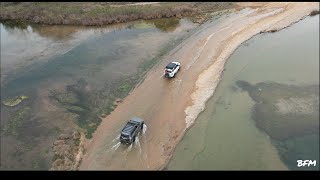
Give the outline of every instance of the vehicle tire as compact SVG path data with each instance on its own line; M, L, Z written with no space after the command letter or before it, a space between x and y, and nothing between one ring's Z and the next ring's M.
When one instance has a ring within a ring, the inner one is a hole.
M136 137L135 135L132 141L134 143L136 139Z
M142 134L143 130L144 123L142 123L141 128L141 132Z

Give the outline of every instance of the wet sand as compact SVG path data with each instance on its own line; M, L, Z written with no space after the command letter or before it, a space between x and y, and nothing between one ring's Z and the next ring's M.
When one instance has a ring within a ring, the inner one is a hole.
M288 26L293 23L298 21L307 15L313 10L319 7L319 2L312 2L310 3L238 3L243 7L254 7L254 9L244 9L239 13L231 14L222 21L217 24L210 23L203 24L199 31L194 34L183 43L174 49L157 65L148 73L146 79L126 97L122 103L108 116L104 119L91 140L87 142L85 147L86 151L79 169L84 170L160 170L164 168L169 161L176 145L181 139L188 128L191 127L198 114L205 108L205 103L213 94L216 87L219 82L220 76L224 68L224 63L232 52L242 43L258 33L273 30L278 30ZM144 119L147 126L147 132L141 136L138 142L134 146L129 148L118 145L118 136L121 129L128 119L135 116L140 117ZM181 62L182 66L180 71L174 79L167 79L163 78L163 67L172 60L177 60Z

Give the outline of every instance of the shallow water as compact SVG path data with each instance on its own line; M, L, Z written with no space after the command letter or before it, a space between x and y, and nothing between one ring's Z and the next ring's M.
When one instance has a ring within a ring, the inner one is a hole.
M151 68L152 63L156 63L170 48L175 46L190 34L197 25L186 19L167 19L140 21L97 27L67 26L50 26L30 24L18 24L7 22L1 22L0 26L1 32L1 99L3 100L17 96L25 95L29 98L13 108L5 107L1 102L1 123L4 127L7 123L5 134L2 127L1 156L1 169L49 169L52 156L51 146L57 135L66 131L71 131L78 126L92 133L101 120L97 117L112 111L114 99L118 97L123 98L142 77L144 72ZM26 114L18 114L23 107L31 110ZM13 123L12 119L16 119Z
M254 84L261 82L275 82L285 84L290 84L299 86L314 85L319 85L319 16L309 17L279 32L266 34L260 34L247 41L241 46L231 55L226 64L226 69L213 97L207 102L205 110L198 117L194 125L186 134L178 145L170 162L167 168L169 170L267 170L296 169L295 164L296 152L301 152L305 153L303 158L319 161L319 151L317 151L319 135L315 135L304 144L299 144L302 138L297 137L287 141L275 141L265 132L257 128L251 113L255 103L250 97L246 91L242 91L236 84L236 81L241 80ZM292 141L296 141L295 147L297 151L292 151L283 153L282 149L287 144L292 147Z

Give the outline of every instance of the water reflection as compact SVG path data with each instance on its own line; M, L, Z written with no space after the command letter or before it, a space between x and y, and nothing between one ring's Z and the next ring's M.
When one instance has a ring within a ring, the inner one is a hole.
M28 25L26 22L20 21L13 21L10 20L1 22L4 26L4 27L7 31L11 31L9 30L17 28L22 30L24 29L27 29Z
M135 28L140 29L152 28L156 28L164 32L174 32L180 24L180 19L176 18L161 18L163 19L147 20L143 20L124 23L121 23L103 26L86 26L64 25L45 25L29 23L21 21L8 20L0 23L3 24L3 28L10 33L14 33L16 31L20 31L20 33L24 33L26 29L29 32L34 32L43 37L50 38L54 40L60 40L69 37L73 34L80 31L85 30L96 29L94 30L101 29L112 29L113 31L127 28L131 29Z
M160 30L164 32L171 32L175 31L179 24L180 24L180 20L176 18L170 18L166 19L162 18L163 19L157 19L148 21L148 23L150 23L154 24L155 27Z

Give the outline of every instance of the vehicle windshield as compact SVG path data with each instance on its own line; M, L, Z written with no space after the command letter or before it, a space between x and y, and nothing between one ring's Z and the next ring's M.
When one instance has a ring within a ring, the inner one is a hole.
M176 66L175 65L174 63L171 63L167 65L166 68L167 69L172 69Z
M125 138L129 138L129 135L127 134L121 134L121 136Z

